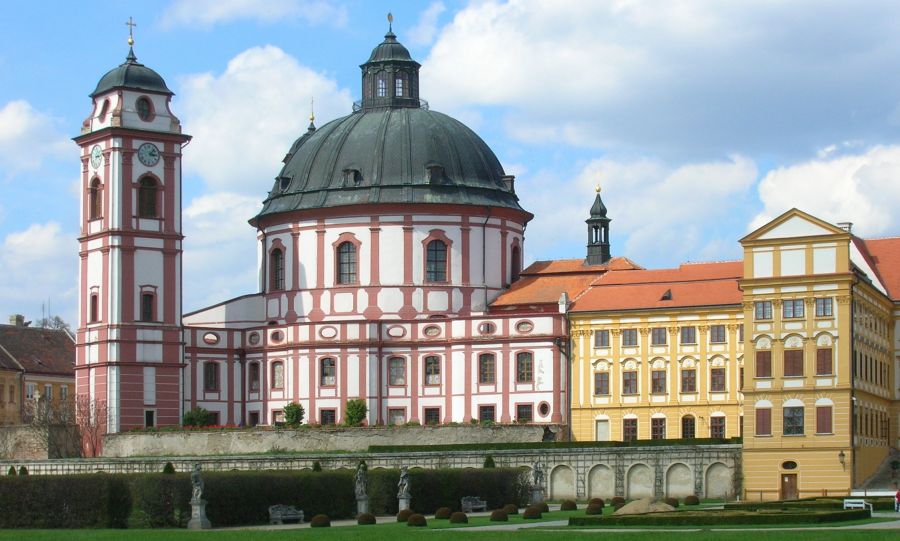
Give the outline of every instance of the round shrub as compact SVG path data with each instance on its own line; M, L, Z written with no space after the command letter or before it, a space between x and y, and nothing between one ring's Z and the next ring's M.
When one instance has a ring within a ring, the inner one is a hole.
M17 475L15 466L10 466L10 467L7 473L8 476L13 476Z
M310 526L314 528L321 527L330 527L331 525L330 519L327 515L323 514L318 514L313 517L310 522Z
M452 512L449 507L439 507L435 512L434 519L443 519L445 520L450 518Z
M167 474L175 474L176 472L175 468L171 462L166 462L162 471L162 473Z
M505 522L508 521L508 514L503 510L498 509L493 511L490 516L490 521L501 521Z
M577 505L575 501L566 499L561 502L560 511L568 511L577 510Z
M28 470L24 465L19 467L18 474L19 476L28 475Z
M317 459L315 462L314 460L312 467L312 471L317 472L321 472L322 468L321 464Z
M548 504L545 502L541 502L533 506L537 507L541 512L545 513L550 511L549 508Z
M684 504L687 505L699 505L700 501L698 497L695 495L690 495L684 498Z
M409 518L413 513L410 509L405 509L399 511L396 516L397 522L400 523L407 522Z
M483 467L486 468L495 468L495 462L492 456L491 455L487 455L484 460Z
M590 505L598 505L602 508L605 504L603 499L601 498L591 498L588 503Z
M507 504L501 509L508 515L518 515L518 506L514 504Z
M611 498L610 504L614 506L617 504L622 504L626 503L626 502L625 498L618 496Z
M414 527L427 527L427 521L424 515L420 514L413 514L409 516L407 522L407 526Z
M585 515L602 515L603 509L603 505L598 505L594 503L589 503L585 511Z
M450 523L459 524L467 524L468 520L467 515L463 512L454 512L450 517Z
M536 506L529 506L524 510L522 515L523 519L537 519L542 518L542 513L540 508Z
M357 521L358 525L372 525L376 524L376 518L374 514L368 513L363 513L357 516Z
M663 501L667 504L673 507L674 508L678 508L679 506L679 500L676 498L672 497L668 497Z
M613 506L614 510L618 510L623 507L625 506L625 502L617 502L613 504Z

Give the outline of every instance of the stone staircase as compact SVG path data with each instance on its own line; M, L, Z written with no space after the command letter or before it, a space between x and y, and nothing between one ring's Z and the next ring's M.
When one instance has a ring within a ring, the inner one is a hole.
M893 476L894 471L891 465L894 461L900 462L900 450L892 447L891 451L873 475L867 479L855 490L872 491L897 491L894 487L894 483L900 483L900 469L896 470L896 476Z

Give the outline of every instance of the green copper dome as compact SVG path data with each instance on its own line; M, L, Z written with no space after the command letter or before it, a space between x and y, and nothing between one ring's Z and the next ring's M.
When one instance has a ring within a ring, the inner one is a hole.
M94 91L90 94L91 98L117 88L125 88L141 90L171 95L173 94L161 76L153 70L138 62L131 48L125 62L119 66L106 73L99 81Z

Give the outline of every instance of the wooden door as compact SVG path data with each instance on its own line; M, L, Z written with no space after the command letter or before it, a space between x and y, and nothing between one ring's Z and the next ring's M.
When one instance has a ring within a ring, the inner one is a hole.
M797 474L781 474L781 486L780 499L785 500L789 500L798 499L797 478Z

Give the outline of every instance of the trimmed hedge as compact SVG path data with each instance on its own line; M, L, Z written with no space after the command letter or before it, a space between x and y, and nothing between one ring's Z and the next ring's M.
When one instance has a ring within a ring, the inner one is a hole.
M683 501L685 505L699 505L700 501L697 495L690 495L685 497Z
M524 510L522 515L523 519L537 519L542 518L542 514L541 509L535 506L529 506Z
M742 444L742 437L729 438L664 439L648 440L633 440L629 442L607 441L576 441L542 442L494 443L430 445L374 445L368 447L368 452L375 453L432 452L439 451L468 450L481 451L517 449L555 449L590 448L645 447L668 446L695 446L733 444Z
M368 513L361 513L357 518L357 525L374 525L377 521L375 515Z
M443 519L445 520L450 518L452 511L449 507L440 507L435 511L434 516L435 519Z
M505 511L497 509L499 510L493 510L490 516L490 521L501 521L505 522L509 520L508 515Z
M585 515L602 515L603 511L603 504L589 503L585 511Z
M450 517L450 523L459 524L464 524L468 523L468 519L466 513L460 511L452 513Z
M678 508L679 506L679 500L676 498L672 497L668 497L666 498L665 498L664 502L674 508Z
M407 521L407 526L414 527L427 527L427 521L424 515L420 514L412 514Z
M598 498L594 497L596 498L591 498L588 503L590 505L598 505L602 508L605 504L604 500L602 498Z
M619 505L624 505L626 502L625 498L620 496L616 496L610 499L610 505L614 506Z
M567 500L569 499L561 501L560 511L568 511L577 510L577 503L573 500Z
M537 508L542 512L546 513L550 511L549 507L547 503L542 501L542 502L532 505Z
M868 510L798 512L765 512L761 513L736 511L736 512L710 510L712 511L690 511L663 513L654 513L643 515L621 515L570 517L568 526L680 526L743 525L754 526L764 524L817 524L865 519L870 517Z
M506 515L518 515L519 507L515 504L507 504L503 506L502 510L508 514Z
M3 476L0 480L0 529L20 528L126 528L132 504L127 476L104 474L86 474L62 476Z
M843 498L818 497L795 500L786 500L759 502L740 502L726 503L724 507L728 510L740 510L753 511L764 509L796 510L803 509L818 510L843 509ZM894 511L894 499L890 497L863 497L866 501L873 504L873 509L877 511Z
M415 513L409 509L405 509L399 511L396 515L396 519L398 523L403 523L408 522L409 518Z
M527 500L530 488L527 471L519 468L479 468L457 469L424 469L416 468L409 471L411 494L411 506L415 512L431 515L440 507L449 507L453 510L461 510L461 498L475 495L485 500L488 509L496 509L507 503L524 504ZM391 489L395 494L397 481L395 479Z
M310 527L314 528L321 527L330 527L331 523L330 519L327 515L323 514L317 514L311 519L310 523Z

